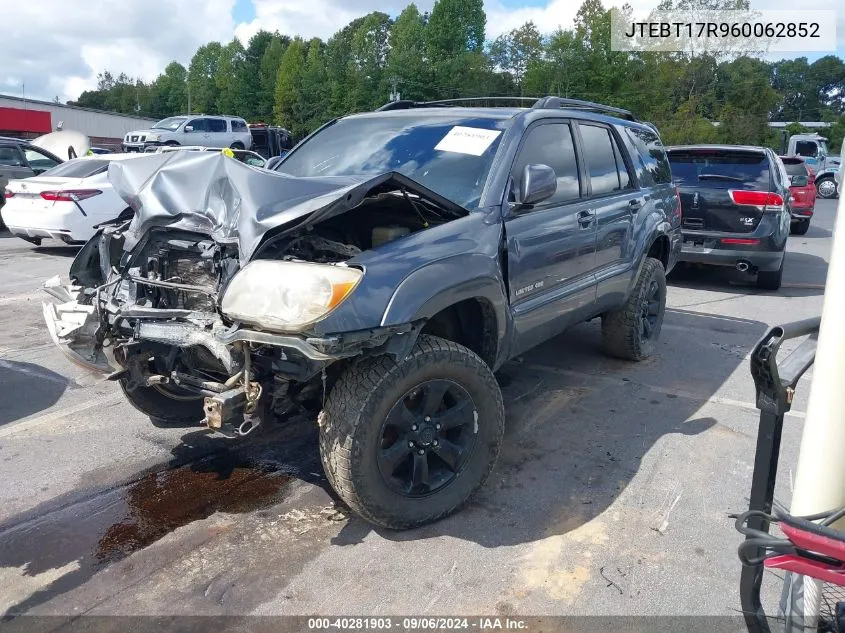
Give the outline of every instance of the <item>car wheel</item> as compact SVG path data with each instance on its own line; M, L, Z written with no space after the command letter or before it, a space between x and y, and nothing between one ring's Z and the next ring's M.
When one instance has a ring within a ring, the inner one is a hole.
M785 253L779 267L776 271L758 271L756 283L758 288L765 290L776 291L781 287L785 258Z
M175 141L168 141L164 143L164 145L170 147L179 146L180 144L179 142Z
M805 235L809 229L810 223L810 219L804 219L796 222L791 225L790 230L791 233L797 235Z
M611 356L623 359L637 361L647 358L653 353L654 345L659 336L665 311L666 295L666 281L663 265L658 259L646 258L635 286L625 304L619 309L605 313L602 317L602 343L605 353Z
M231 144L230 148L234 150L241 150L245 149L244 145L240 142L235 142Z
M837 194L837 187L836 183L832 177L825 177L816 181L816 188L818 195L822 198L828 199L835 198Z
M203 398L183 391L176 391L162 385L156 385L149 387L128 388L128 380L120 379L120 386L132 406L149 417L152 424L157 427L183 427L199 423L204 418L203 403Z
M501 392L490 368L475 353L460 345L437 337L422 335L406 357L398 361L387 355L368 359L349 367L336 382L319 417L321 458L329 481L337 493L353 510L372 523L392 529L406 529L439 520L461 507L487 478L499 453L504 431L504 408Z

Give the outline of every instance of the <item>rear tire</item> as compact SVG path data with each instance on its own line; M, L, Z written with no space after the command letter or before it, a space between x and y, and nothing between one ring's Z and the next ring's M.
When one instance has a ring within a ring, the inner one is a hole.
M204 416L202 396L192 397L168 392L163 386L139 387L132 390L127 389L127 379L120 379L120 386L132 406L149 417L153 426L163 428L192 426L202 420Z
M784 268L785 254L781 261L779 268L775 271L758 271L756 283L758 288L765 290L776 291L781 287L783 270Z
M806 220L801 220L791 225L790 233L797 235L805 235L809 229L810 223L810 219L804 219Z
M391 529L407 529L436 521L459 509L486 480L498 455L504 431L504 408L501 392L489 366L468 348L437 337L421 335L410 353L398 362L388 355L369 358L347 368L332 388L320 417L320 454L328 480L340 497L357 513L371 523Z
M244 145L240 142L235 142L231 144L230 148L234 150L241 150L245 149Z
M666 293L666 280L662 263L654 258L646 258L633 290L624 305L620 308L602 315L602 343L605 354L626 360L639 361L649 357L653 352L655 342L659 336L665 311Z

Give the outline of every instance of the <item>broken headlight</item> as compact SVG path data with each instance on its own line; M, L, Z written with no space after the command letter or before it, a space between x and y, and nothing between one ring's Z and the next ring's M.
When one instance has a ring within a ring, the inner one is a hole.
M363 275L362 271L342 266L309 263L266 260L258 260L250 263L237 273L230 283L222 299L221 308L222 313L232 319L273 331L298 331L325 316L344 301L357 285Z

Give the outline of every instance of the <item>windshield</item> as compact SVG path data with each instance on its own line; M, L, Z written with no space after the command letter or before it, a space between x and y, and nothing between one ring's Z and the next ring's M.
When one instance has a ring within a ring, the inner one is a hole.
M825 155L829 155L830 154L826 140L820 140L819 143L819 148L821 153Z
M102 172L108 167L109 161L89 158L80 158L67 161L56 166L42 173L41 176L76 178L86 178Z
M163 129L173 131L177 130L181 124L188 120L184 117L170 117L160 121L153 125L151 129Z
M452 116L422 112L417 116L391 116L342 119L324 129L290 154L275 169L294 176L318 176L375 175L391 171L402 173L439 194L466 208L476 208L504 129L511 123L508 119L468 117L457 112Z

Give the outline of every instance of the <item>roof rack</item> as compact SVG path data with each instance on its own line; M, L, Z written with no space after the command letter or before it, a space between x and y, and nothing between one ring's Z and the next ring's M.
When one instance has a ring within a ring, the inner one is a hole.
M548 96L537 100L532 107L534 109L549 109L564 108L581 109L601 113L611 114L632 121L636 121L634 115L628 110L623 109L587 101L552 96Z
M473 102L485 102L498 105L500 107L505 107L515 102L520 103L528 101L533 102L538 99L534 97L492 96L494 97L469 97L448 99L422 102L421 101L403 100L389 102L376 110L379 111L384 111L457 105L461 105Z
M530 107L534 109L549 109L568 108L585 110L600 113L608 114L636 122L634 115L628 110L623 109L588 101L551 96L541 97L515 97L503 96L501 97L467 97L423 102L410 100L401 100L387 103L376 111L385 111L457 105L462 105L472 102L486 102L495 104L502 107L515 103L533 102Z

